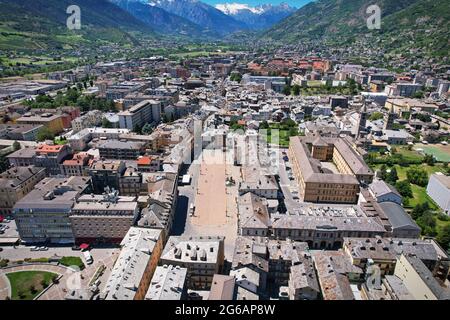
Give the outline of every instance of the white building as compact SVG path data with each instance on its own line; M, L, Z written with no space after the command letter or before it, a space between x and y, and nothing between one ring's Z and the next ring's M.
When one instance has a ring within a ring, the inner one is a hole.
M446 214L450 215L450 176L446 176L440 172L435 174L431 175L427 188L427 193L439 206Z

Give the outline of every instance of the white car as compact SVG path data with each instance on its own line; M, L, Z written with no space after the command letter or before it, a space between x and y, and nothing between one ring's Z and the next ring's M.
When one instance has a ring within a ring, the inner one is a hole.
M30 251L38 251L41 249L39 247L35 246L34 246L30 248Z
M50 249L47 247L43 246L39 248L39 251L47 251Z

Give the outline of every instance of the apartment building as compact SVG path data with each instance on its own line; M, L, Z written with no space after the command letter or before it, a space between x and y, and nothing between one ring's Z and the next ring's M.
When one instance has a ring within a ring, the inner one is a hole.
M100 157L107 159L134 160L145 153L145 144L141 142L137 142L121 140L108 140L97 143L97 147L100 153Z
M426 266L421 259L413 255L406 254L402 254L398 260L395 268L394 275L401 279L403 283L412 296L417 300L450 300L450 289L441 285Z
M25 166L30 166L35 164L36 150L36 148L32 147L25 147L27 148L22 148L6 156L11 167L12 166L18 167Z
M145 297L145 300L184 300L187 295L187 289L186 285L187 277L187 269L179 266L165 265L163 266L158 266L155 271L148 290Z
M45 178L46 173L44 168L32 166L28 166L26 167L13 167L0 174L0 214L6 216L11 214L13 208L17 201L21 199L33 189L35 185Z
M183 267L188 269L188 288L195 289L210 289L214 275L220 273L222 269L224 261L224 237L205 236L193 237L171 236L168 240L161 257L161 264L165 264Z
M135 200L135 197L118 197L118 191L114 191L103 195L84 195L80 197L74 205L70 214L70 220L76 243L93 243L97 242L114 243L120 243L128 231L130 227L134 225L138 217L139 211L138 204Z
M104 113L99 110L91 110L85 114L72 120L71 124L73 132L75 133L80 131L86 128L89 128L98 126L101 122L103 118L103 114Z
M104 289L101 293L101 298L108 300L144 300L149 287L163 249L163 242L160 230L143 228L131 227L121 242L121 252L115 263Z
M36 149L36 155L34 159L34 162L36 166L45 168L48 176L55 176L63 174L61 167L62 162L72 155L72 151L68 145L54 145L40 144Z
M97 160L93 162L88 170L88 174L92 179L93 189L95 193L99 194L103 193L106 187L112 188L119 191L120 183L120 178L126 170L125 162L118 160Z
M139 127L142 128L145 124L150 123L158 123L161 119L161 106L160 102L153 100L145 100L137 104L127 110L123 111L118 114L119 118L119 122L120 128L125 128L130 130L134 130Z
M9 140L28 141L36 141L36 135L43 127L42 125L20 124L2 124L0 127L0 136Z
M21 199L14 205L13 212L16 221L19 234L21 239L26 242L37 243L49 242L54 243L74 243L74 237L69 216L76 200L81 194L90 192L90 177L74 177L68 178L46 178L36 185L34 189Z
M85 152L80 152L72 156L72 159L64 160L61 166L62 170L62 174L68 177L71 176L86 176L88 171L89 165L93 160L93 156Z

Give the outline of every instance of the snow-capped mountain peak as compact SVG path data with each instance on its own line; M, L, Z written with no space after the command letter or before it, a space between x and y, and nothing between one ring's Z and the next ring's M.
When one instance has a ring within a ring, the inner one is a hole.
M261 6L256 7L252 7L246 4L240 3L225 3L223 4L217 4L215 7L219 10L228 15L235 15L239 13L239 12L243 10L247 10L255 14L261 14L265 12L265 9Z

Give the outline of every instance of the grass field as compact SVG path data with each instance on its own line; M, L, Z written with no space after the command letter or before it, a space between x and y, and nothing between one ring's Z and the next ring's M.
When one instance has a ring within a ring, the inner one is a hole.
M447 146L441 145L421 145L417 148L423 149L424 153L433 155L436 159L437 161L442 162L450 162L450 147L448 144Z
M64 257L59 260L59 264L60 262L62 265L70 267L71 266L76 266L81 270L82 270L86 267L85 266L81 258L79 257L67 256L69 257Z
M5 274L10 282L12 291L12 300L31 300L44 290L43 282L45 282L47 287L52 281L52 278L57 275L53 273L49 272L37 271L22 271Z

